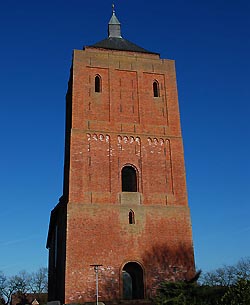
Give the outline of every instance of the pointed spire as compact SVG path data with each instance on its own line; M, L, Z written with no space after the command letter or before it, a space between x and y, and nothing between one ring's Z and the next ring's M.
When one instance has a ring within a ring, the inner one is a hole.
M112 4L112 16L109 22L108 27L108 33L109 37L122 38L121 33L121 25L115 14L115 11L114 4Z

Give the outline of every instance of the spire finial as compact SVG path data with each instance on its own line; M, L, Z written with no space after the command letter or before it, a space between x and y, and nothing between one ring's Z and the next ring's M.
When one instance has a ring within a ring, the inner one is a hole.
M120 23L115 14L115 6L113 2L112 7L112 14L111 18L109 22L108 31L109 37L122 38L121 35L121 27Z

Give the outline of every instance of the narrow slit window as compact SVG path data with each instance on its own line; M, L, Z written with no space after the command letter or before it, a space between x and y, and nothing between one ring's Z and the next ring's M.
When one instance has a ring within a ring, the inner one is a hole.
M135 215L133 210L130 210L129 213L129 224L135 224Z
M95 78L95 92L101 92L101 77L98 75L96 75Z
M155 80L153 83L153 96L155 97L159 97L160 95L159 87L159 83Z

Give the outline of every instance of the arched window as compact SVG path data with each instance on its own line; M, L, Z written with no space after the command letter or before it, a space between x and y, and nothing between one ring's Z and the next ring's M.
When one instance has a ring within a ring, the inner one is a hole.
M101 79L100 75L96 75L95 78L95 92L101 92Z
M122 170L122 192L137 192L137 176L135 168L131 166L124 166Z
M159 97L160 95L159 87L159 83L155 80L153 83L153 96L155 97Z
M129 213L129 224L135 224L135 215L133 210L130 210Z
M129 262L123 267L122 272L123 292L123 299L127 300L136 299L144 299L144 272L141 265L136 262Z

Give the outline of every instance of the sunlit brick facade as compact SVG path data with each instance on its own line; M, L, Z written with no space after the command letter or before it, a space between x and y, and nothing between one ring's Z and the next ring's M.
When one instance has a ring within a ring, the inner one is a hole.
M70 78L68 87L67 100L64 188L63 196L51 214L50 226L48 238L49 258L49 300L59 300L64 303L83 303L95 300L95 274L92 264L100 264L99 271L99 299L103 301L119 299L146 299L151 297L162 280L188 279L195 274L190 214L187 199L183 147L179 113L174 60L161 59L159 55L142 49L122 38L120 34L120 25L113 11L109 27L109 38L98 44L74 51Z

